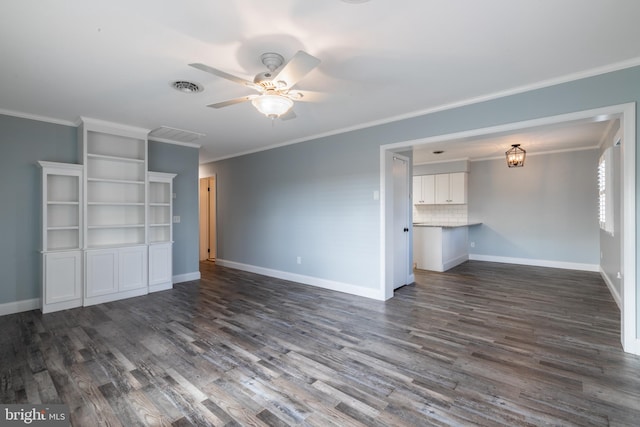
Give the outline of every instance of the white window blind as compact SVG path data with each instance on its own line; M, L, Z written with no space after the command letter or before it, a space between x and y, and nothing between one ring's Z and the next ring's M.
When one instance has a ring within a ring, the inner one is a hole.
M612 148L608 147L600 158L598 164L598 182L599 198L598 202L599 206L599 222L600 228L606 232L613 234L614 230L614 222L612 188L613 165L612 164Z

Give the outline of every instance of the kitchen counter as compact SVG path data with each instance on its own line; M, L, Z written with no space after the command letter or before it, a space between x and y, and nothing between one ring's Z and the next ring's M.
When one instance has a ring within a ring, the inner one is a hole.
M413 236L413 248L414 264L415 268L434 271L443 272L468 260L468 227L482 224L481 223L414 223Z
M467 227L474 226L483 224L480 222L474 222L472 223L413 223L414 228L415 227L437 227L446 228Z

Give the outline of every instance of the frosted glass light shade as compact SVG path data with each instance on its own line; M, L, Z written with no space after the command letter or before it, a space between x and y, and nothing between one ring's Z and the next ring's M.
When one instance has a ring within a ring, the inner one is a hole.
M286 113L293 105L293 101L286 97L279 95L275 95L265 94L253 99L252 102L253 106L261 113L270 118L276 118Z

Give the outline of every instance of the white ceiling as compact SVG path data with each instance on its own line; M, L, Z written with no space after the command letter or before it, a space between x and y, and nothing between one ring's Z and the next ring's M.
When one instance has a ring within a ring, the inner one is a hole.
M417 165L458 160L482 160L500 158L505 159L505 153L514 144L520 144L520 148L526 151L527 156L559 152L598 148L602 144L615 120L604 120L588 119L522 129L521 130L457 139L447 140L443 142L418 145L413 148L413 163ZM434 151L444 151L441 153L434 153Z
M336 0L133 0L56 0L2 0L0 19L0 112L31 117L42 117L69 124L84 116L152 129L167 126L206 134L195 142L202 146L199 160L203 162L391 120L604 71L640 64L640 0L585 1L581 0L374 0L358 5ZM295 88L321 93L316 102L298 102L294 107L297 119L271 122L247 103L216 110L205 105L253 93L247 88L187 66L197 61L249 79L264 69L258 58L262 52L276 51L288 59L300 48L322 60L320 66L305 77ZM202 94L183 94L169 87L174 80L190 80L205 86Z

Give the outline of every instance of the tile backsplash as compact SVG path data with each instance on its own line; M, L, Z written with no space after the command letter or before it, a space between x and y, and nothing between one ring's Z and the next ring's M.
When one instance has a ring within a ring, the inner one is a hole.
M457 224L468 222L468 208L467 204L454 204L450 205L413 205L413 222L417 223Z

